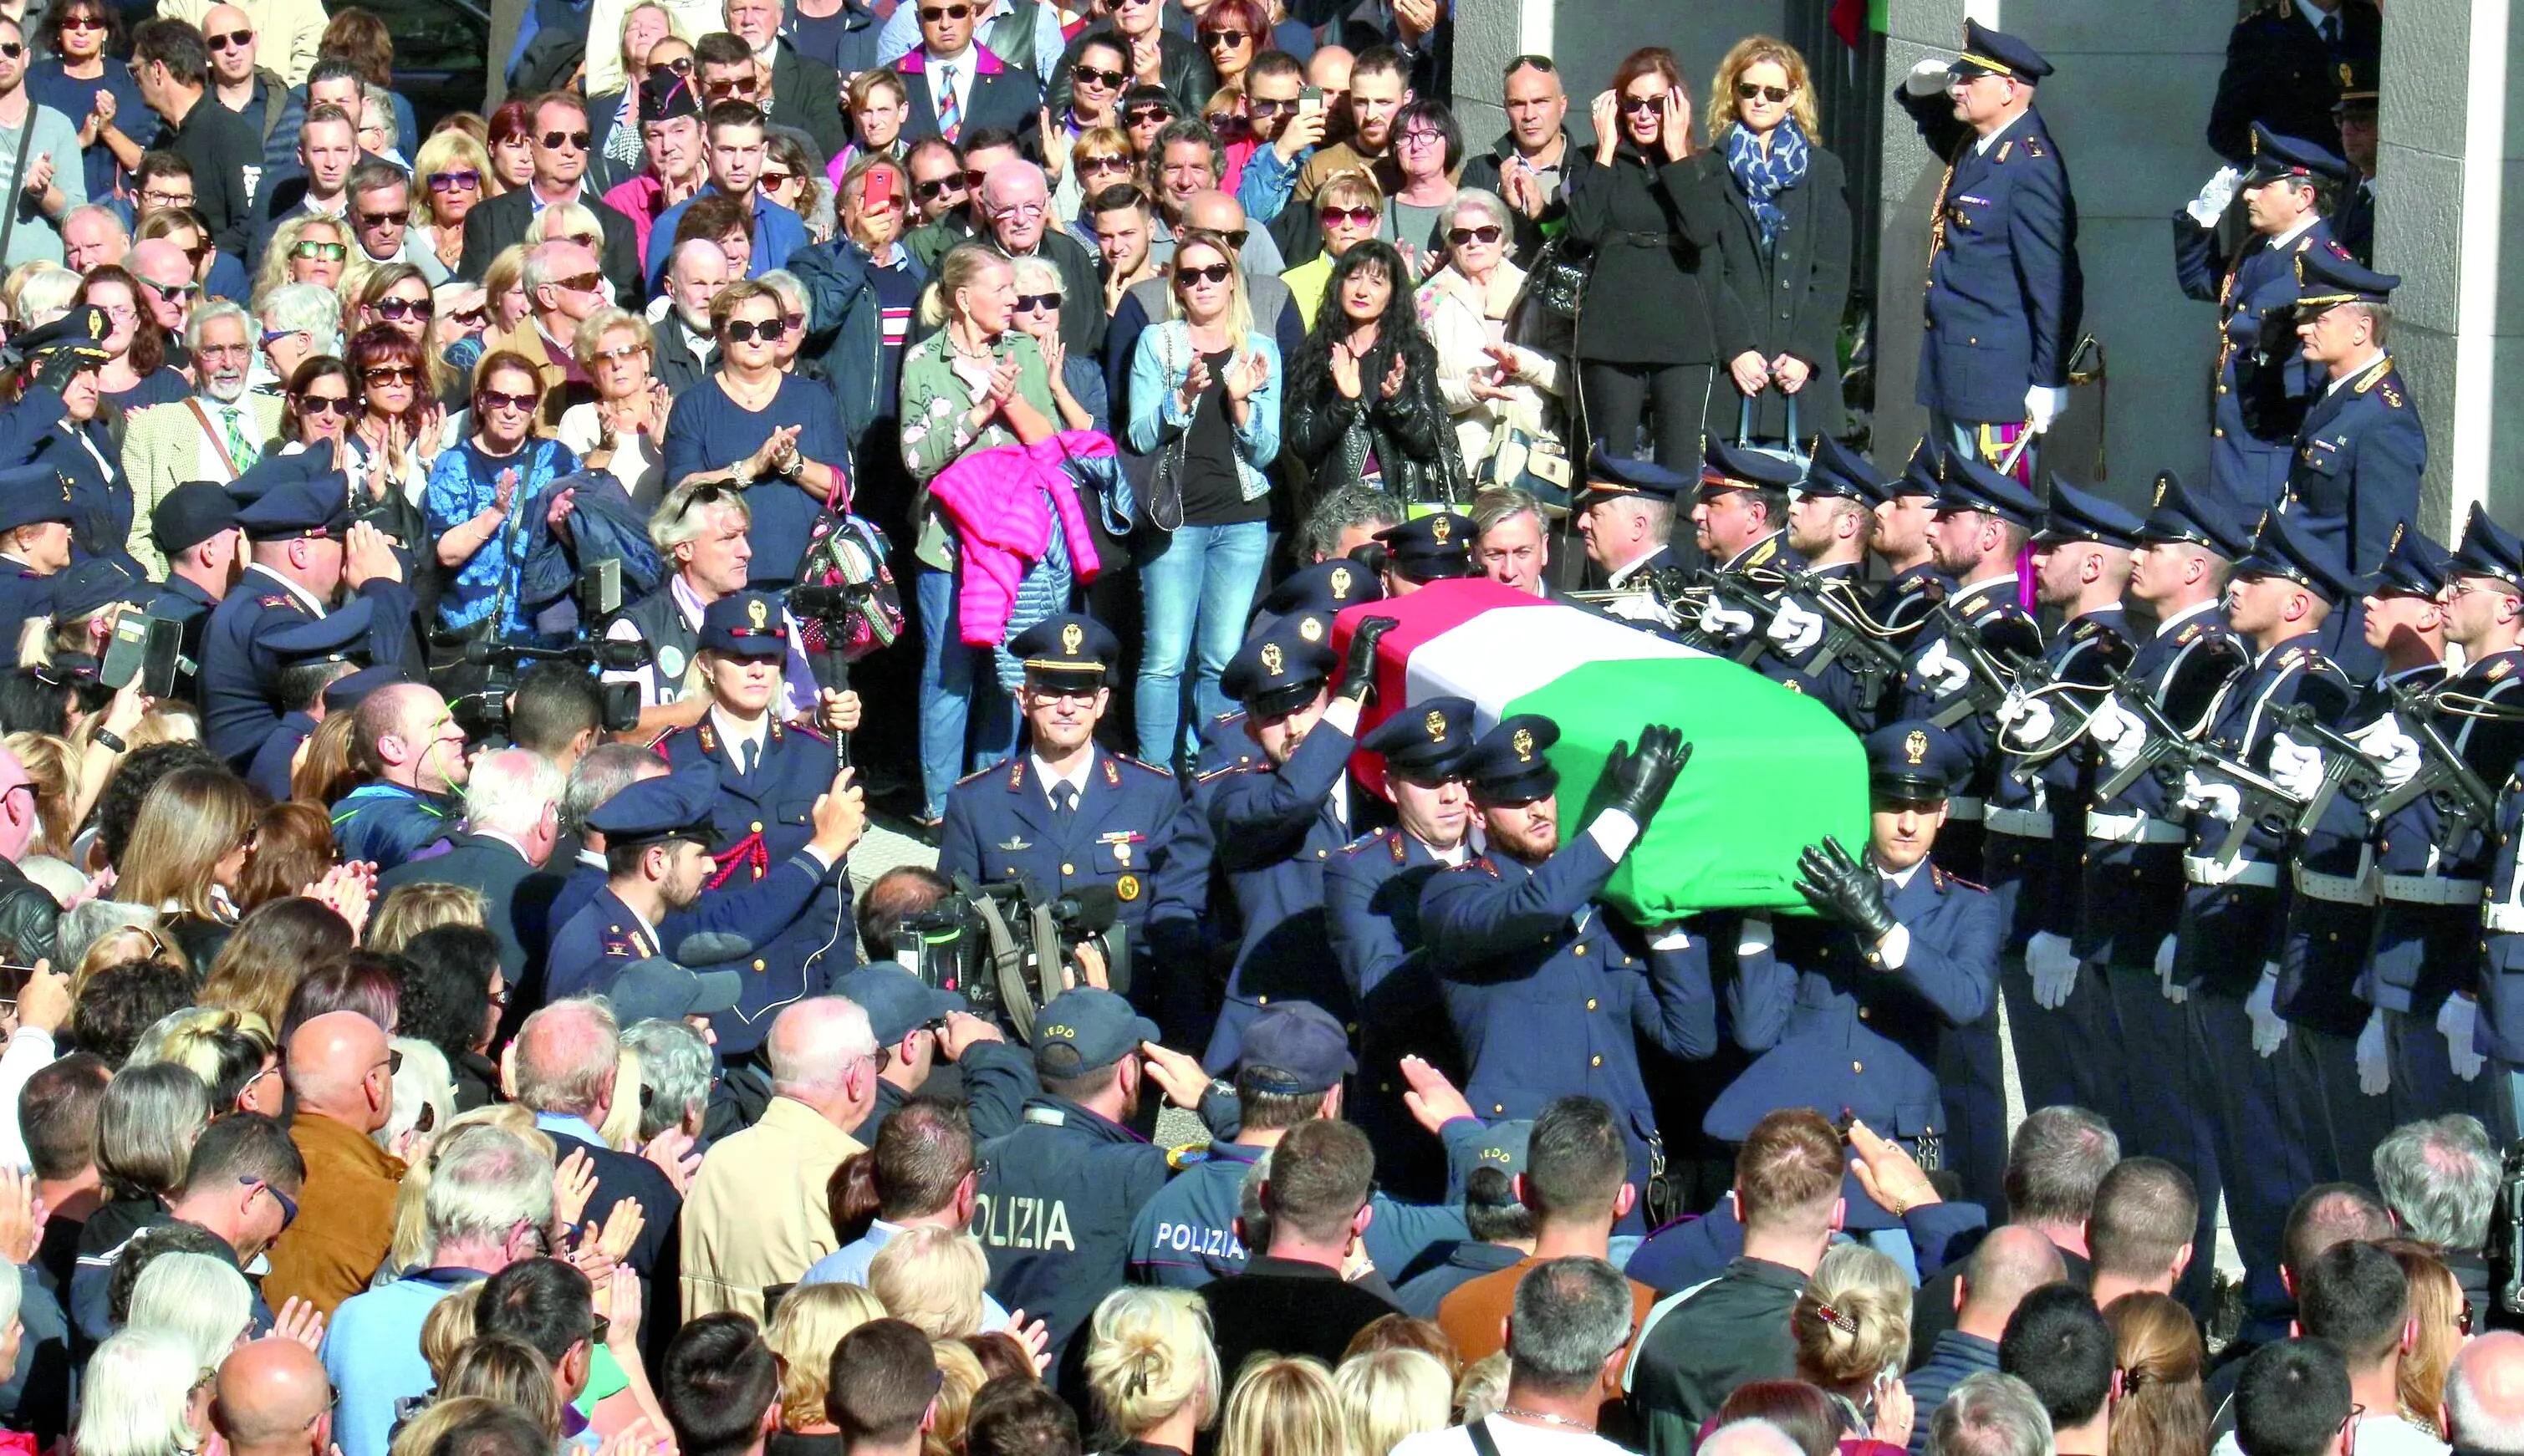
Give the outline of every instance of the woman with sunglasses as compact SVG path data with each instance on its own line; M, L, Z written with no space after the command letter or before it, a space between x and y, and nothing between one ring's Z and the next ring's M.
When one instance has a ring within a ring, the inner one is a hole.
M57 0L42 16L32 36L49 55L28 67L24 85L31 99L71 120L77 129L87 198L94 200L110 199L125 189L129 167L138 161L137 144L129 157L122 157L111 144L116 121L136 129L149 113L126 64L118 55L125 45L119 10L103 0ZM101 108L96 100L102 90L111 100Z
M1142 159L1143 166L1157 134L1185 114L1171 94L1162 87L1150 85L1134 85L1125 94L1121 108L1122 124L1135 157Z
M1509 208L1495 193L1470 187L1460 191L1439 218L1447 262L1420 287L1416 305L1437 357L1437 390L1454 420L1459 459L1469 465L1487 461L1506 430L1520 430L1531 441L1562 439L1561 392L1569 343L1568 323L1530 297L1527 273L1509 260L1514 250Z
M464 219L487 195L486 180L491 170L488 150L461 129L447 128L436 132L421 144L415 162L414 233L452 274L461 264Z
M340 359L319 355L304 361L286 383L279 433L285 454L308 450L337 451L348 434L351 419L359 408L358 388L349 365Z
M252 304L258 311L270 290L286 283L305 283L335 290L341 284L351 252L351 240L345 224L331 218L309 215L290 218L276 227L258 267Z
M416 548L423 542L421 513L416 504L442 447L447 416L428 390L424 352L418 341L391 325L376 324L360 331L351 341L349 363L361 388L361 410L344 441L344 469L350 474L353 518L367 520L400 545Z
M1071 149L1068 167L1054 192L1054 207L1063 226L1089 248L1095 248L1097 236L1089 201L1114 185L1131 183L1138 173L1138 161L1131 148L1130 137L1117 125L1104 124L1092 127L1079 135Z
M1081 40L1070 64L1069 103L1057 113L1047 107L1039 112L1040 138L1045 170L1051 178L1054 203L1060 218L1074 217L1081 198L1083 182L1075 168L1077 147L1095 129L1120 127L1120 101L1130 81L1127 46L1108 32Z
M604 309L581 323L571 350L574 360L595 385L597 399L568 407L558 420L555 437L578 455L585 470L610 472L644 514L654 512L663 496L663 447L671 398L663 382L653 373L654 340L650 325L640 315L620 309Z
M1313 328L1326 297L1331 270L1337 259L1361 242L1376 238L1385 216L1384 195L1370 170L1362 168L1337 170L1324 181L1313 202L1321 244L1319 254L1283 274L1305 327Z
M752 581L758 590L779 591L793 583L818 509L844 510L848 507L847 449L833 396L822 384L782 371L778 358L789 325L787 304L776 290L756 279L738 278L719 293L709 309L718 365L703 384L682 394L670 413L664 443L664 479L669 489L688 487L695 479L723 481L748 490L755 554Z
M520 600L521 578L536 517L558 522L567 510L566 496L550 497L550 484L579 468L576 454L558 440L535 436L535 421L542 403L541 379L532 360L500 349L487 355L473 376L469 434L435 460L422 498L421 512L438 565L450 570L437 603L437 628L463 640L534 645L542 642Z
M489 310L485 291L479 284L453 278L434 288L435 314L431 323L427 347L448 368L468 379L486 349L485 340L489 330Z
M489 119L487 147L492 166L484 178L485 196L496 196L529 184L534 167L532 146L533 107L527 99L510 99L498 108Z
M1618 454L1635 454L1641 429L1653 421L1654 460L1671 469L1697 472L1717 350L1703 279L1706 234L1694 228L1706 176L1693 165L1692 106L1672 51L1649 46L1629 54L1616 71L1613 86L1592 101L1598 162L1572 186L1569 233L1595 251L1576 346L1588 428Z
M795 136L777 132L766 139L764 159L756 181L762 195L795 213L804 222L809 239L818 245L830 241L836 222L833 199L806 150Z
M100 345L107 357L97 375L102 401L123 414L150 405L181 401L192 392L183 375L166 364L167 335L148 315L136 278L121 266L102 266L88 270L72 306L92 305L106 312L109 328Z
M1704 256L1703 276L1728 388L1712 390L1705 428L1732 439L1746 399L1753 401L1751 437L1768 441L1843 432L1846 426L1836 345L1852 282L1854 225L1843 163L1817 140L1819 122L1805 60L1795 48L1770 36L1754 36L1736 43L1717 69L1708 129L1711 149L1700 163L1709 178L1701 193L1711 215L1701 225L1715 236L1715 248ZM1798 403L1797 429L1788 428L1788 400Z
M391 328L419 345L428 365L427 387L431 398L452 406L463 399L463 381L429 343L435 316L435 295L418 267L404 262L379 265L367 271L353 294L346 329L354 334L375 326Z
M1434 351L1420 327L1403 259L1391 244L1370 237L1342 252L1330 270L1323 304L1290 371L1286 449L1311 469L1318 494L1354 486L1383 490L1407 503L1442 502L1462 474L1437 384Z
M1069 356L1060 339L1064 285L1058 269L1040 254L1014 260L1016 298L1013 319L1016 328L1035 340L1044 357L1048 381L1062 429L1109 433L1108 389L1099 361L1091 355Z
M1197 751L1195 736L1184 730L1183 678L1189 658L1197 724L1233 710L1217 682L1241 640L1245 616L1266 562L1271 481L1265 472L1280 452L1282 365L1275 341L1254 326L1235 253L1218 234L1187 230L1173 263L1170 316L1141 333L1135 348L1130 380L1129 446L1143 455L1164 452L1156 477L1143 494L1141 514L1160 534L1160 550L1141 567L1145 615L1143 658L1137 688L1137 724L1141 754L1157 763L1188 762Z

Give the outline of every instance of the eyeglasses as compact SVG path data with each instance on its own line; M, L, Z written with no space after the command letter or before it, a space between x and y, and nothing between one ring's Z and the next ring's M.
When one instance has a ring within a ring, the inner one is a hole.
M298 1202L267 1181L240 1175L238 1179L239 1184L252 1189L258 1189L270 1194L282 1209L282 1228L285 1232L294 1222L298 1214ZM267 1069L253 1081L258 1081L270 1074L273 1069Z
M1252 38L1251 32L1229 29L1214 29L1201 32L1200 38L1204 46L1211 49L1232 48L1241 45Z
M162 298L178 303L185 303L201 291L201 284L190 282L175 284L159 283L144 276L138 280L146 289Z
M1737 98L1744 101L1763 99L1772 104L1784 104L1792 94L1788 87L1765 85L1739 80L1734 87Z
M1400 133L1396 140L1398 145L1415 148L1427 146L1441 146L1445 140L1443 132L1432 129L1417 129Z
M799 173L788 171L773 172L765 170L758 178L760 185L769 188L779 188L798 182L801 179Z
M1075 83L1081 85L1093 84L1108 89L1121 89L1130 78L1124 72L1100 70L1081 63L1073 67L1073 78Z
M653 74L661 70L666 71L678 75L689 75L693 67L693 57L685 56L662 61L651 61L649 69Z
M592 1345L601 1345L607 1342L610 1328L608 1316L598 1315L593 1318L589 1340Z
M1063 298L1059 292L1036 295L1019 295L1014 302L1014 310L1021 313L1042 312L1056 312L1062 306Z
M461 170L433 172L426 179L429 188L434 194L462 189L477 189L481 181L481 174L478 170L466 169Z
M555 285L570 292L584 294L596 293L601 289L604 279L602 272L591 272L554 280Z
M1620 111L1626 115L1641 115L1659 113L1666 105L1664 96L1651 97L1624 97L1620 103Z
M412 385L417 378L417 369L409 365L380 365L367 368L363 371L363 380L371 385Z
M1504 236L1504 229L1495 223L1482 225L1458 227L1449 230L1447 236L1452 245L1461 246L1476 243L1486 245L1497 243Z
M311 241L300 241L293 246L291 256L302 259L338 262L347 258L347 245L339 243L325 243Z
M188 259L198 267L202 261L214 251L213 246L207 243L198 243L192 246L181 249Z
M994 218L1033 218L1043 217L1047 209L1047 203L1038 200L1031 200L1024 202L992 208Z
M23 42L0 42L0 57L5 57L14 60L24 56L26 48Z
M777 343L786 335L789 325L785 317L757 321L743 319L730 320L725 326L725 331L731 342L748 343L759 338L763 343Z
M1381 216L1377 209L1363 207L1350 208L1329 208L1322 210L1319 216L1323 224L1329 227L1336 225L1367 226L1376 223Z
M566 234L564 239L592 252L601 251L602 239L600 234L581 232L582 233Z
M955 4L953 5L920 7L917 13L918 19L922 24L934 24L943 20L962 21L972 14L970 5Z
M196 200L196 194L190 191L179 193L144 188L140 194L142 202L150 207L163 209L187 208L193 206Z
M65 18L61 24L63 30L100 31L108 28L106 22L100 18L87 15L75 15Z
M2467 1337L2474 1333L2475 1325L2474 1316L2467 1302L2458 1305L2453 1318L2453 1323L2459 1334Z
M337 414L347 418L354 411L354 403L346 397L312 395L301 395L297 397L297 406L303 414L332 415Z
M1185 288L1197 283L1219 284L1225 282L1233 271L1230 265L1222 263L1196 267L1178 267L1173 275L1177 288Z
M477 406L486 413L503 410L530 413L540 403L540 396L535 394L511 394L485 388L476 393Z
M602 349L596 352L595 358L600 362L611 364L621 364L648 352L648 346L637 344L610 349Z
M427 298L416 300L389 297L378 301L372 306L373 312L380 317L390 321L405 321L409 319L428 320L434 316L434 302Z
M592 138L590 130L566 131L553 130L542 133L541 142L546 149L560 149L565 146L571 149L584 151L590 146Z
M1095 173L1109 171L1128 173L1133 167L1132 159L1126 154L1109 155L1082 158L1079 164L1082 173Z
M476 307L471 309L460 311L450 315L453 321L469 329L481 329L487 327L488 315L487 307Z
M751 98L755 95L759 81L751 75L740 78L724 78L705 82L704 89L708 96L714 99L737 97Z
M925 201L949 195L964 193L967 189L963 176L959 173L913 183L913 192L918 199Z
M111 319L125 323L135 322L138 316L136 307L130 304L102 306Z
M1175 115L1171 109L1160 106L1144 106L1132 109L1125 113L1127 125L1134 126L1160 123L1173 120Z

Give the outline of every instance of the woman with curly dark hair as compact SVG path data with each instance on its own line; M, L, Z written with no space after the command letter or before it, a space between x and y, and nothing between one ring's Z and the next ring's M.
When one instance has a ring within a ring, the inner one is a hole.
M1391 243L1370 238L1347 249L1332 265L1323 304L1291 365L1284 447L1311 469L1317 496L1352 486L1385 490L1406 502L1432 503L1449 500L1461 484L1452 427L1437 389L1437 363L1433 347L1419 326L1408 267Z
M350 474L354 518L369 520L388 536L409 547L421 542L422 522L416 501L442 446L445 415L429 390L429 371L422 344L391 324L380 323L362 330L350 343L350 365L361 388L362 409L347 435L345 468Z
M499 1075L487 1052L510 994L501 968L499 937L481 926L445 923L422 932L405 943L401 951L407 970L399 1005L402 1035L434 1044L447 1057L459 1111L466 1111L494 1100Z

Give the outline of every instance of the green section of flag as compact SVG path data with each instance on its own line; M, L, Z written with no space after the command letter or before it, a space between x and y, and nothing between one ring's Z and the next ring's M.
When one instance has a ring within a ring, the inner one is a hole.
M1623 862L1604 898L1639 924L1655 925L1691 912L1723 907L1806 908L1794 887L1798 852L1829 833L1856 853L1868 835L1867 768L1860 740L1823 706L1730 661L1710 657L1659 662L1610 661L1582 665L1504 706L1503 713L1537 712L1553 718L1563 733L1550 757L1561 773L1563 841L1581 833L1601 803L1595 790L1611 749L1652 723L1672 724L1694 746L1692 757L1645 837Z
M1869 0L1868 25L1870 30L1879 33L1889 33L1889 12L1890 0Z

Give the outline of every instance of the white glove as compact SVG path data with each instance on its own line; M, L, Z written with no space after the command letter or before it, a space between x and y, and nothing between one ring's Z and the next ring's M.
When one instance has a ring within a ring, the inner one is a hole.
M2202 779L2195 771L2185 770L2181 805L2195 812L2201 812L2223 821L2231 822L2240 816L2241 802L2239 791L2231 785Z
M1960 691L1968 684L1970 677L1969 666L1950 654L1946 640L1941 637L1922 653L1913 668L1914 681L1928 686L1935 697L1944 697Z
M2377 1009L2371 1015L2355 1041L2354 1053L2360 1092L2368 1096L2382 1096L2391 1089L2384 1011Z
M1996 713L1998 720L2011 728L2013 741L2018 748L2046 744L2056 727L2056 712L2046 700L2028 696L2019 690L2011 692Z
M1827 625L1823 617L1802 606L1792 598L1783 598L1766 631L1767 638L1785 655L1792 656L1804 655L1819 644Z
M2175 935L2167 935L2161 942L2156 957L2156 969L2161 993L2169 1002L2179 1005L2187 1002L2188 989L2174 981L2177 942Z
M1752 631L1756 621L1750 612L1728 607L1713 597L1702 608L1698 618L1699 631L1712 637L1724 638L1740 637Z
M2204 228L2215 227L2232 201L2239 185L2241 172L2235 167L2224 167L2211 176L2194 199L2185 206L2185 212Z
M2145 743L2145 724L2120 706L2116 699L2108 695L2088 719L2088 734L2099 748L2106 764L2116 771L2133 762Z
M2415 776L2423 762L2423 753L2418 742L2404 731L2396 716L2387 715L2356 736L2357 742L2379 762L2386 790L2398 790Z
M2265 962L2257 981L2245 999L2244 1008L2252 1027L2252 1044L2257 1055L2266 1059L2275 1054L2285 1043L2288 1033L2288 1025L2274 1010L2274 998L2279 970L2275 962Z
M2268 768L2269 777L2296 799L2309 801L2319 792L2324 772L2322 755L2318 749L2300 743L2284 732L2273 737Z
M2037 932L2029 940L2023 954L2036 1003L2046 1009L2057 1010L2063 1006L2073 990L2079 963L2068 939L2051 932Z
M2485 1066L2485 1057L2475 1049L2474 1039L2479 1008L2474 997L2457 993L2450 995L2437 1014L2436 1028L2447 1040L2451 1068L2457 1077L2467 1082L2476 1079Z
M2067 400L2066 388L2035 385L2029 388L2025 397L2025 405L2030 432L2037 434L2046 432L2064 410Z
M1952 63L1932 57L1917 62L1903 82L1907 92L1917 98L1940 94L1946 91L1952 82Z

